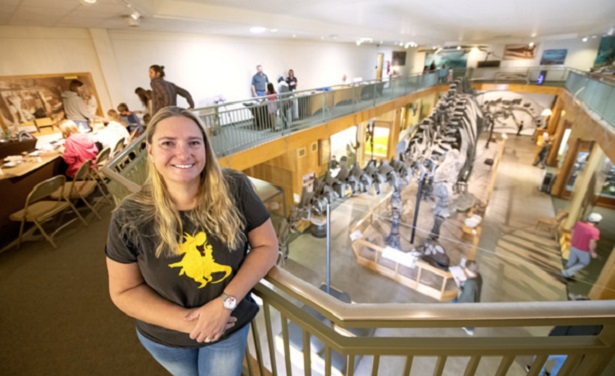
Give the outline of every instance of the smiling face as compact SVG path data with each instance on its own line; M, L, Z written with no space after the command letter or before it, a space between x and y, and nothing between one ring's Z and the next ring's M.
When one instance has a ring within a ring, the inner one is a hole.
M171 186L189 186L193 188L198 188L200 180L200 175L206 164L205 142L201 129L193 120L180 116L173 116L160 121L157 125L151 141L147 146L149 156L154 166L171 191Z

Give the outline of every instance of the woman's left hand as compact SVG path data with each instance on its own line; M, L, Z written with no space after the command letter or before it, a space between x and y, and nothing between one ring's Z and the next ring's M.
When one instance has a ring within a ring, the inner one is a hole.
M212 342L216 341L223 335L226 330L234 325L236 318L231 316L229 310L225 308L221 299L216 298L203 306L190 312L185 318L190 321L197 320L195 327L190 334L190 338L199 342Z

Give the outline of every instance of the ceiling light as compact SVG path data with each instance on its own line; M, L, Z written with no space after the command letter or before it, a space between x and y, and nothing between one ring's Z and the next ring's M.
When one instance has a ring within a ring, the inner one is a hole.
M273 28L275 29L270 29L270 32L274 33L278 32L278 29Z
M98 0L80 0L81 3L85 5L92 5L98 2L96 1Z
M535 43L534 42L530 42L529 44L528 42L528 46L531 48L534 47Z
M250 28L250 32L255 34L259 34L265 32L267 29L264 27L259 26L255 26Z
M585 36L583 39L582 37L582 42L587 42L588 40L587 36L586 38Z
M592 35L591 38L594 39L598 37L596 35Z
M550 108L546 108L541 112L541 116L546 116L544 117L551 116L552 114L552 110Z
M607 32L608 33L606 34L610 36L614 34L615 30L615 28L612 28Z
M133 11L130 16L130 18L136 21L138 21L139 20L141 16L139 12L137 11Z
M458 45L456 48L458 50L462 49L460 48L462 47Z

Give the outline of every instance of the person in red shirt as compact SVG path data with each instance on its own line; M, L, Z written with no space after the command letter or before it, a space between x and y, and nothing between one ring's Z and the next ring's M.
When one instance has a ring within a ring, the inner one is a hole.
M68 166L66 173L67 177L74 178L76 173L79 168L85 161L90 159L94 161L98 153L98 149L95 144L95 140L88 135L80 133L79 130L74 122L70 120L64 120L59 127L65 140L64 144L63 157Z
M569 256L567 264L567 269L562 270L562 275L568 279L573 278L576 273L586 267L590 262L591 258L597 259L596 246L600 236L600 232L597 226L603 217L598 213L591 213L588 217L586 222L578 221L573 227L571 233L571 243Z

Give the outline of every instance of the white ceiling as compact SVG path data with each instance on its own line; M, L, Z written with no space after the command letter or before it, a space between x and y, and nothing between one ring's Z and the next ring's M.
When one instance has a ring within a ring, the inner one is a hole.
M615 28L615 0L371 0L265 0L261 1L235 0L100 0L94 5L84 5L81 0L0 0L0 25L121 29L130 29L128 18L132 11L138 11L142 16L137 30L181 32L265 38L294 38L354 43L361 38L370 38L373 43L393 44L414 42L421 45L435 45L463 43L490 43L521 42L601 36ZM261 26L267 29L261 34L253 34L248 30L254 26Z

